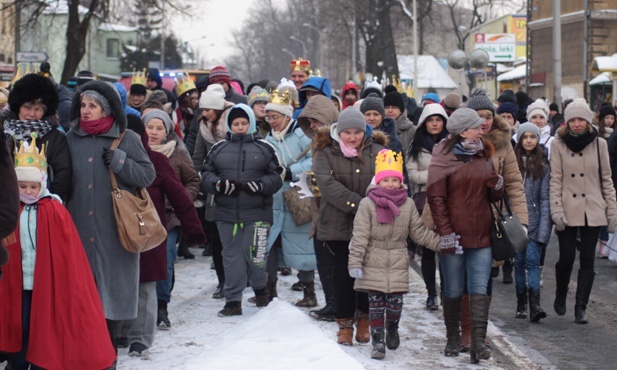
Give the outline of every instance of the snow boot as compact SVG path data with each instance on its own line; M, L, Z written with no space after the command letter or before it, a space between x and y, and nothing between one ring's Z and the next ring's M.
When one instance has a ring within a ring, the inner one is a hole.
M517 294L517 305L515 318L521 318L525 319L527 316L527 300L528 300L526 292L522 294ZM531 288L529 291L531 292Z
M218 312L218 316L221 317L235 316L242 315L242 311L241 302L237 301L229 301L231 302L227 302L222 310Z
M546 312L541 308L540 303L540 293L534 293L532 289L529 289L529 296L530 318L530 322L539 322L541 318L546 318Z
M555 266L556 280L556 290L554 304L554 309L557 315L561 316L565 315L566 311L566 301L568 290L569 280L570 282L571 269L563 271L558 269L558 265Z
M259 307L266 307L269 303L270 302L269 295L266 287L261 289L254 289L255 294L256 306Z
M438 310L437 297L436 295L430 295L427 297L426 304L426 309L431 310L429 311L434 311Z
M371 329L372 345L371 359L383 359L385 356L386 349L385 351L384 334L384 328L379 328L375 329Z
M400 343L400 339L398 331L399 324L399 320L388 320L386 323L386 345L389 350L395 350L399 347Z
M578 274L578 279L576 295L575 312L575 322L579 324L587 324L588 320L586 316L586 309L593 284L595 277L595 271L591 270L583 270L579 269Z
M336 319L337 324L339 329L337 333L337 343L339 344L351 346L353 345L352 336L353 338L353 328L354 318L348 318L346 319Z
M368 343L371 339L370 331L369 326L369 314L356 310L355 325L356 323L356 334L355 339L360 343Z
M461 349L461 334L460 330L461 316L461 309L462 297L454 298L450 298L444 295L442 300L444 321L447 333L447 343L443 353L447 357L457 357Z
M469 295L463 294L461 301L461 320L460 318L461 326L461 343L459 352L464 353L469 352L471 344L471 330L469 306ZM444 294L444 299L446 298Z
M181 240L178 247L177 255L184 258L185 259L194 259L195 257L190 250L188 246L184 241L185 240Z
M471 363L479 363L479 360L483 359L485 360L491 358L491 349L486 344L486 336L488 321L488 316L490 303L488 295L483 295L475 294L469 296L470 306L470 311L472 330L472 341L470 351L470 355Z
M138 342L135 342L130 345L129 350L129 356L135 357L139 357L143 356L148 355L148 347L143 344Z
M171 328L171 324L168 318L167 303L166 301L162 300L158 300L157 321L157 327L162 330L168 330Z
M212 296L213 299L220 299L225 298L224 291L224 282L218 284L216 289Z
M267 282L267 286L266 287L270 296L268 298L270 302L273 298L278 297L277 288L277 284L278 278L272 279L269 278Z
M317 306L317 300L315 292L315 288L314 281L310 282L302 283L303 285L304 296L303 299L295 303L295 306L300 307L306 307L308 308Z

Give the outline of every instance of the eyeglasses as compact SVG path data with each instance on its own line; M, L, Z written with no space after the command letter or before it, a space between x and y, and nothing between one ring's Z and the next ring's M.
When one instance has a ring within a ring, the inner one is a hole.
M265 106L268 104L265 102L257 102L255 103L254 104L254 105Z
M266 122L276 121L280 120L283 116L281 115L266 115L265 118Z

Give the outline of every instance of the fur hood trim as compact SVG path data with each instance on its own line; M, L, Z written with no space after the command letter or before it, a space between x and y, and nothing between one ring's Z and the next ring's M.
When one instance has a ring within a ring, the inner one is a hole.
M333 144L333 140L330 133L330 127L321 127L313 140L313 144L315 149L322 149L328 146ZM370 134L370 139L374 142L383 146L386 146L388 141L387 137L384 133L380 131L375 130Z
M507 145L511 145L510 141L512 138L512 131L511 127L507 121L500 116L496 115L493 120L493 124L490 132L482 137L485 142L490 142L496 150L499 150L507 147Z

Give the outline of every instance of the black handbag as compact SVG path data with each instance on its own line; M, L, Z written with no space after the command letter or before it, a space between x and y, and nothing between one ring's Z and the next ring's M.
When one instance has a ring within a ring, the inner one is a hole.
M491 239L493 259L497 261L501 261L514 257L525 249L529 240L524 227L516 216L512 213L508 199L505 192L502 199L497 205L491 198L491 213L493 221L491 231Z

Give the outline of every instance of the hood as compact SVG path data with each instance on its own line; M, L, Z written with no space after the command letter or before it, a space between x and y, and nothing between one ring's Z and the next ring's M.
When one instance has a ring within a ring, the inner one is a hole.
M306 87L311 87L317 89L321 94L325 96L329 99L331 98L331 85L329 80L325 78L321 77L310 77L304 84L300 90ZM307 102L306 95L306 91L299 91L299 96L300 108L305 106Z
M418 127L423 126L427 118L433 115L440 115L444 121L444 128L446 124L448 119L447 111L446 113L445 109L439 104L429 104L422 108L422 113L419 118Z
M232 106L229 110L226 117L226 124L230 133L231 129L229 118L234 110L239 109L243 110L247 114L249 118L249 127L248 134L254 133L257 131L256 120L253 110L248 105L244 104L238 104Z
M105 97L109 102L115 121L119 128L120 133L121 132L125 131L127 127L127 118L118 91L115 86L110 83L96 80L93 80L77 88L73 97L70 115L70 120L73 121L80 118L80 107L81 93L85 91L92 90L96 91Z
M512 137L511 127L505 119L498 115L496 115L490 132L482 137L485 142L488 141L494 146L495 150L499 150L507 147L507 145L511 145L510 141Z
M120 82L115 82L114 85L116 88L120 96L123 107L127 105L127 93L126 89L123 84L119 83Z
M338 135L332 136L332 132L336 132L334 130L336 126L334 124L329 127L323 127L319 129L313 141L315 149L322 149L330 145L334 145L333 141L336 142L336 147L338 147ZM374 142L381 145L385 147L388 142L387 136L382 132L374 130L371 133L369 125L367 125L367 132L370 132L369 138ZM368 138L365 140L369 140Z
M161 78L159 70L156 68L151 68L147 69L147 74L148 78L156 81L157 83L157 85L155 89L160 89L162 86L162 78Z
M350 90L354 90L356 91L356 95L358 95L358 90L359 92L357 85L352 81L348 81L343 87L341 91L341 96L343 99L349 89Z
M396 121L396 127L398 132L402 132L407 131L413 128L413 124L409 119L407 116L407 112L405 109Z
M305 133L310 132L310 124L307 118L311 118L319 121L327 126L329 126L338 121L339 112L338 111L330 99L322 95L312 96L298 117L298 123Z

